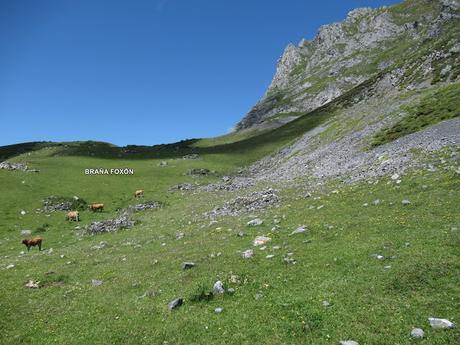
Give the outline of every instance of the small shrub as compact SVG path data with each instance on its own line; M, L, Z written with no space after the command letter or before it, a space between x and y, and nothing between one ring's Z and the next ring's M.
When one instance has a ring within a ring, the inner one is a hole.
M210 301L214 296L211 288L205 284L200 283L195 290L190 296L189 300L193 302L203 302Z

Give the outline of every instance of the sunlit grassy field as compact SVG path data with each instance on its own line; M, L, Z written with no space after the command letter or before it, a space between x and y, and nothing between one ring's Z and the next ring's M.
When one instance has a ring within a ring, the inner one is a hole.
M179 158L155 159L113 159L59 155L56 148L37 151L15 158L39 169L39 173L0 171L0 244L1 248L0 267L0 343L7 344L228 344L334 344L343 339L354 339L363 344L413 344L409 333L414 326L426 330L426 344L454 344L460 339L458 328L447 330L430 330L427 318L433 316L459 322L459 228L460 224L459 177L448 164L436 172L415 172L403 177L399 185L384 179L376 183L347 186L330 185L306 198L307 188L279 188L280 204L276 207L236 217L222 217L213 225L203 214L240 193L169 192L170 186L182 182L205 184L233 172L246 161L235 159L232 153L202 155L194 161ZM115 217L117 209L138 202L132 195L133 190L145 188L145 200L161 201L164 206L160 209L136 213L138 224L131 229L91 236L79 229L95 220ZM42 205L41 200L51 195L77 196L89 202L104 202L107 208L101 213L81 212L82 222L65 222L63 211L35 213ZM44 238L43 252L33 248L28 254L21 242L20 230L37 228L48 223L47 231L33 233ZM83 169L94 167L128 167L136 169L134 176L86 176ZM211 289L217 279L236 293L219 295L207 301L194 301L194 297ZM185 174L196 166L216 171L208 177L195 178ZM264 250L252 246L252 242L258 234L271 237ZM167 304L176 297L184 297L184 305L174 311L168 311ZM249 227L245 224L256 215L265 221L260 227ZM41 282L42 289L28 289L23 286L30 279ZM239 252L252 248L256 252L252 259L243 259ZM185 271L180 268L183 261L194 261L197 267ZM289 236L300 225L307 225L307 233ZM105 240L109 246L98 250L91 248ZM102 286L92 286L92 279L102 280ZM295 264L285 262L284 257L295 259ZM215 307L223 307L223 313L214 313ZM186 234L182 239L175 239L178 232ZM411 204L402 206L402 199L410 200ZM168 161L166 167L158 166L162 160ZM376 259L373 254L385 256L383 260Z

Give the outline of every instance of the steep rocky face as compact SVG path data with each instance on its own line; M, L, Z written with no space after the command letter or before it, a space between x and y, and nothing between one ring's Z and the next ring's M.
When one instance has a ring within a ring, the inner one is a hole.
M459 0L408 0L395 6L378 8L361 8L351 11L343 22L321 26L315 38L310 41L303 39L297 46L290 43L278 61L275 75L265 94L241 121L235 127L239 130L274 122L282 124L329 102L378 73L388 73L394 84L404 82L404 87L414 87L426 81L459 77L457 72L445 71L441 79L437 66L442 59L445 66L458 61L458 54L453 50L458 42L455 27L459 27Z

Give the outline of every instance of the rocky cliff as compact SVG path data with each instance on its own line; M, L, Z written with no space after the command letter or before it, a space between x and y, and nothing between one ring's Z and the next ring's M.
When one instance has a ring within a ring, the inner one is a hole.
M297 45L290 43L278 61L275 75L265 94L237 125L235 130L268 125L276 126L290 121L305 113L330 102L341 95L378 74L385 75L391 85L403 88L415 88L422 84L457 79L459 74L459 67L460 5L458 0L407 0L400 4L376 9L368 8L361 8L350 11L343 22L321 26L317 35L311 40L303 40Z

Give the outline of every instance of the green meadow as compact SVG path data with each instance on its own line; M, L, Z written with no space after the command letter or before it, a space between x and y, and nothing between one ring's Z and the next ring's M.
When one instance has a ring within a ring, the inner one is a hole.
M182 148L166 147L157 159L158 149L122 155L117 147L96 143L69 143L40 148L9 159L40 169L38 173L0 170L0 278L0 344L337 344L339 340L354 339L363 344L412 344L411 329L418 326L425 330L424 344L455 344L459 339L459 329L435 330L428 325L428 317L440 317L459 322L459 273L460 180L451 163L442 163L442 152L434 161L438 171L413 171L401 177L400 185L388 178L352 185L343 185L333 182L316 189L301 181L295 186L269 184L277 190L280 201L277 206L234 217L220 217L215 224L202 214L248 191L239 192L169 191L177 183L203 185L220 180L222 176L235 173L269 149L256 143L270 139L270 132L257 137L247 137L231 145L196 141ZM162 208L135 213L136 225L130 229L96 235L88 235L83 228L93 221L117 217L117 209L141 202L132 196L136 189L145 189L144 201L154 200L162 203ZM84 210L78 223L65 221L65 211L41 212L42 200L52 195L66 197L77 196L89 203L105 203L105 210L99 214ZM20 242L22 229L29 229L44 239L42 253L35 247L28 252ZM130 176L84 175L84 168L132 168L136 172ZM209 293L217 279L236 292L217 295ZM258 234L271 237L264 250L253 246L252 242ZM186 173L193 168L211 169L210 176L192 177ZM178 296L184 299L184 305L171 311L166 306ZM245 224L257 216L265 223L251 228ZM200 152L199 159L182 159L183 153ZM272 142L272 149L293 139L287 133L280 142ZM242 259L241 251L254 249L254 258ZM30 280L41 282L38 290L23 286ZM193 261L197 266L182 271L183 261ZM304 233L289 235L302 224L308 230ZM92 279L102 280L101 286L92 286ZM101 242L107 242L103 248L95 249ZM251 189L258 190L268 187L259 185ZM184 233L184 238L176 239L177 233ZM221 313L214 312L217 307L224 308ZM409 200L411 204L403 205L401 200Z

